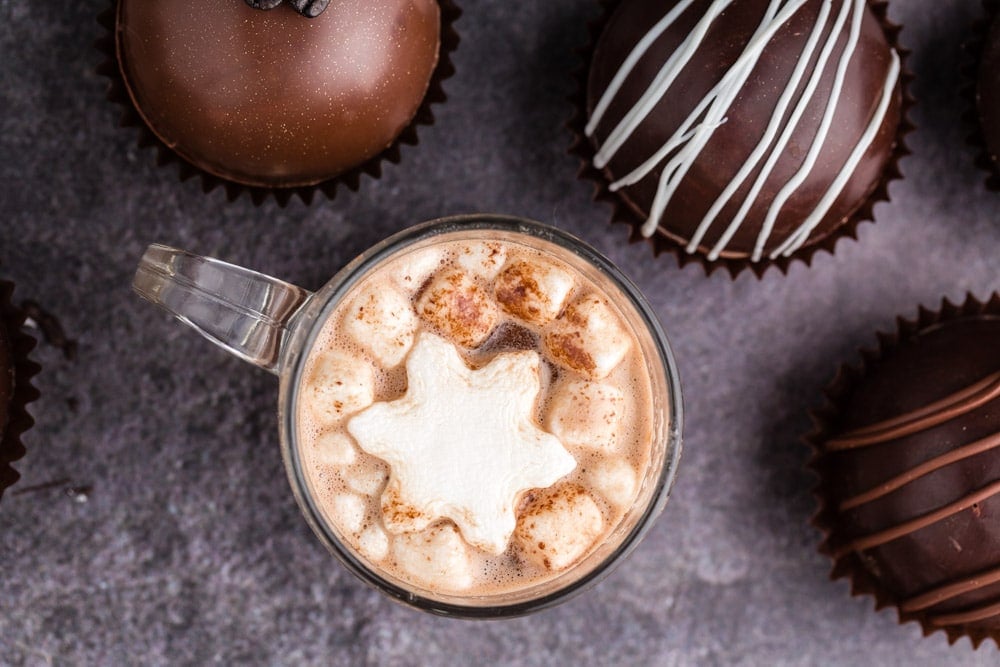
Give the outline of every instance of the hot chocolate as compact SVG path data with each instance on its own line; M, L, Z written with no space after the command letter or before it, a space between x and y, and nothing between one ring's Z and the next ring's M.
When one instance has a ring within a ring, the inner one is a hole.
M421 595L490 599L585 576L622 543L640 520L657 484L666 416L659 405L659 360L650 358L648 336L634 312L621 309L620 289L599 271L587 270L565 250L549 242L512 238L437 240L394 254L361 277L328 315L308 353L294 406L297 455L317 510L347 548L381 576Z

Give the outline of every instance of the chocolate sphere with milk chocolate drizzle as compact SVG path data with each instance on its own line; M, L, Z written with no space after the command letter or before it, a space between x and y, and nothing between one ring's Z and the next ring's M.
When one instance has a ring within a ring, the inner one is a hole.
M944 629L951 641L966 634L976 646L987 637L1000 638L1000 294L984 304L970 298L961 307L946 303L940 314L922 310L917 322L902 322L897 336L881 336L879 351L867 352L862 368L844 367L827 393L835 403L816 415L820 430L809 438L817 450L812 466L821 475L817 493L822 506L814 521L827 535L820 550L834 558L834 576L850 576L855 592L873 592L880 606L891 604L899 609L901 620L919 620L926 633Z

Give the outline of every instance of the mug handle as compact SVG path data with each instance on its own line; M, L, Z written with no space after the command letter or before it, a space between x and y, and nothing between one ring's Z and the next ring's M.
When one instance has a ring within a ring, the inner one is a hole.
M139 264L133 283L133 289L142 297L160 306L213 342L240 358L276 374L278 370L282 341L292 319L310 295L306 290L269 276L212 258L205 257L159 244L153 244L148 247Z

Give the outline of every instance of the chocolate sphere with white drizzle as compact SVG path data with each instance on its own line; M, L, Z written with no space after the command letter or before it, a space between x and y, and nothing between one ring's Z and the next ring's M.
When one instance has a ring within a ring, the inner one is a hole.
M596 151L593 163L627 207L643 220L642 235L666 235L690 253L700 253L709 259L742 258L757 262L792 256L802 247L816 243L849 221L880 185L895 150L903 103L900 60L865 0L624 0L609 18L596 45L588 79L586 133Z

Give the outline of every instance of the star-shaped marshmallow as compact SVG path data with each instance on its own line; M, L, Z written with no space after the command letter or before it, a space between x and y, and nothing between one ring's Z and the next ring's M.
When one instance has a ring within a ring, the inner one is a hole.
M420 333L406 363L408 390L398 401L376 403L348 421L348 430L363 450L386 461L391 468L390 479L381 499L385 527L394 534L421 530L442 517L454 521L467 543L496 555L505 551L516 525L514 506L522 490L548 487L573 470L577 462L556 437L538 428L532 418L536 397L540 390L539 355L531 351L501 353L480 370L469 369L453 345L432 333Z

